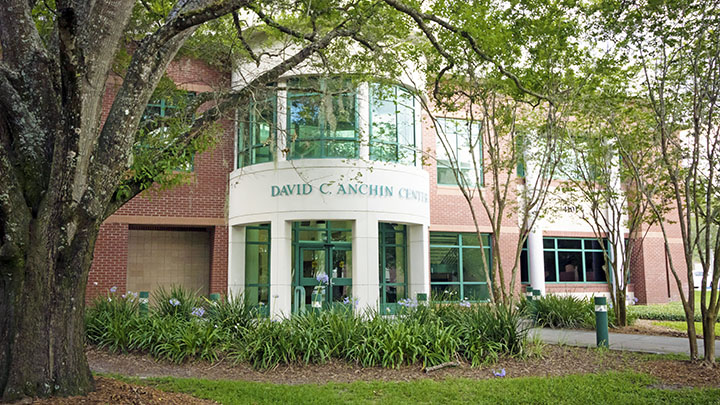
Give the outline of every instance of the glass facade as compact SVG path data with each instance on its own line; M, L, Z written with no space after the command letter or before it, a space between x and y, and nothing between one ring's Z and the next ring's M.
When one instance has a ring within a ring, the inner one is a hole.
M397 313L397 301L407 298L407 237L406 226L402 225L387 223L379 223L379 270L381 313Z
M414 166L416 157L415 120L415 112L414 99L409 91L399 86L393 86L389 88L374 84L370 86L371 91L370 144L370 159L374 160L394 162L400 162Z
M268 162L273 161L274 144L276 136L276 98L273 96L262 101L249 103L249 111L241 112L238 118L237 149L237 167L239 168L259 163Z
M581 282L607 282L603 268L605 264L603 249L596 239L562 238L543 238L543 245L545 282L556 283Z
M358 158L357 112L355 88L350 81L341 79L295 78L289 80L287 93L288 101L288 146L290 150L288 159L323 158Z
M436 142L437 176L437 183L447 185L457 185L458 181L454 173L456 168L458 171L458 176L462 184L468 186L475 186L479 178L479 185L483 185L482 148L482 137L480 133L480 125L463 119L447 118L440 118L436 121L439 127L437 130L438 134ZM447 142L447 150L443 145L441 137Z
M476 302L489 300L488 282L485 275L485 266L483 266L483 248L485 256L487 268L490 269L491 259L490 236L484 233L481 244L476 233L458 233L430 232L431 299L437 301L452 301L467 300Z
M245 287L244 298L249 305L259 308L261 313L268 314L270 290L270 224L262 224L255 226L246 226L245 275Z

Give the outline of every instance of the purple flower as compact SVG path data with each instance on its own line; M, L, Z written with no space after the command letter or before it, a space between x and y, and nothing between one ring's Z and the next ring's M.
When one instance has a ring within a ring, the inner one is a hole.
M494 376L497 377L501 378L506 376L506 371L503 367L499 372L493 369L492 371Z
M114 286L110 288L110 292L113 293L115 293L117 291L117 287L115 286Z
M418 301L415 299L406 298L406 299L399 300L398 303L399 305L408 308L414 308L418 306Z
M191 315L196 316L200 318L204 315L205 312L204 308L200 307L194 307L191 313Z
M459 302L459 305L463 307L467 307L467 308L471 307L471 303L466 299L463 299L463 300Z
M328 284L329 280L329 278L327 274L325 273L321 273L316 276L316 280L322 284Z
M180 301L175 298L171 298L169 301L170 304L175 307L179 305L180 305Z

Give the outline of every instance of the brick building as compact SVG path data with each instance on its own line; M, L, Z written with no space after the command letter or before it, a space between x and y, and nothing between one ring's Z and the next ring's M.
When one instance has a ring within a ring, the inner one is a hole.
M323 300L328 305L356 299L359 305L393 313L399 300L425 296L453 300L481 301L487 298L488 284L481 270L482 251L489 257L492 234L489 221L481 214L478 223L484 238L477 238L468 205L440 155L426 162L420 151L435 155L436 132L416 101L401 84L385 90L373 83L361 83L346 91L333 91L331 97L293 90L299 80L321 88L342 88L342 79L321 79L304 71L286 75L262 98L223 123L224 135L215 149L195 157L191 183L163 192L148 191L130 201L104 223L97 241L88 287L88 299L105 292L114 285L121 291L148 291L178 283L204 294L234 292L277 315L292 313ZM604 264L593 233L572 217L572 212L551 221L540 221L523 253L523 271L517 289L525 283L548 293L595 295L609 292L601 269ZM643 303L663 302L677 296L677 288L667 268L662 236L658 229L651 229L633 263L629 293ZM170 65L168 76L182 89L198 93L240 83L246 75L221 74L200 61L184 59ZM447 132L457 137L456 154L466 156L461 137L475 130L460 117L449 114L439 120ZM516 217L506 218L500 244L512 248L501 252L503 263L512 263L519 234ZM671 235L676 263L682 255L682 245L677 235ZM107 112L118 84L110 81L104 108Z

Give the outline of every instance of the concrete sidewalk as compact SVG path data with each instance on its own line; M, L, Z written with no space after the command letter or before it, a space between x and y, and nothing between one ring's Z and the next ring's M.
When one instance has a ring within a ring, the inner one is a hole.
M609 345L610 349L665 354L684 354L689 355L689 344L687 338L632 334L609 333ZM538 336L544 342L550 344L563 344L572 346L589 347L596 347L596 335L594 331L590 331L566 329L535 328L530 331L530 336ZM716 358L720 358L720 341L716 340L715 345L715 350ZM702 357L703 351L703 340L698 338L698 349Z

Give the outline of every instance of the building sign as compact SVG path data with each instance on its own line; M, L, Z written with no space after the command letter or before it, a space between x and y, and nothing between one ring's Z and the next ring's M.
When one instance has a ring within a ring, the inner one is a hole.
M406 187L399 187L377 184L355 183L322 183L319 188L307 183L298 183L296 184L272 185L270 189L272 197L291 196L304 196L319 193L323 195L335 195L339 196L356 195L362 195L371 197L396 198L407 200L412 200L425 203L429 200L427 192L422 191Z

